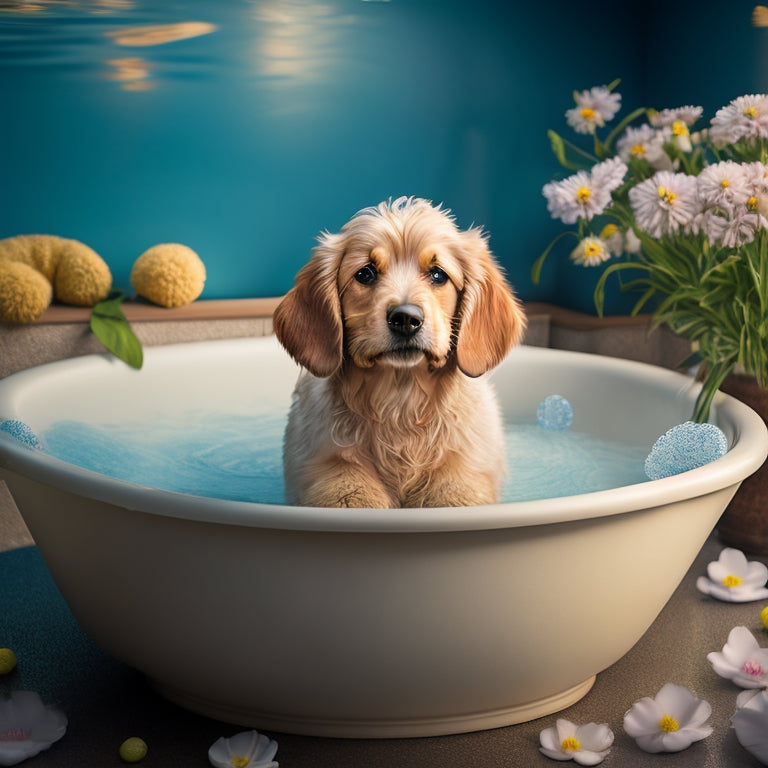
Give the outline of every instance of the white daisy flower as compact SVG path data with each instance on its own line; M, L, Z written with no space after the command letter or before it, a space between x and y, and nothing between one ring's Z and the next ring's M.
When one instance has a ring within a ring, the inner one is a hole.
M751 195L755 196L768 193L768 166L761 162L755 161L756 162L745 163L741 164L744 175Z
M606 241L598 237L589 236L582 239L576 248L571 252L570 257L575 263L581 266L598 266L611 258L611 252Z
M648 753L677 752L686 749L694 742L705 738L712 733L712 727L705 725L713 710L708 702L698 699L684 686L668 683L661 688L655 698L645 697L636 702L624 716L624 728L628 735L634 738L639 747Z
M720 109L712 120L709 132L709 137L716 146L720 147L737 142L743 139L751 140L768 137L768 95L760 94L756 95L747 95L739 97Z
M675 173L668 171L659 171L652 177L633 187L629 192L630 202L637 226L655 238L679 232L683 228L690 225L701 209L697 194L696 177L681 173Z
M756 212L760 214L762 219L761 224L762 228L768 226L768 185L768 166L760 162L742 163L749 193L749 197L747 201L747 209L751 212Z
M624 179L628 171L628 166L619 158L614 157L606 160L593 166L591 173L592 179L595 185L605 189L610 193L620 186Z
M709 240L724 247L735 248L753 241L758 229L765 227L768 222L763 216L757 213L750 212L745 206L733 209L727 216L715 214L705 218L705 231Z
M703 112L703 108L699 106L685 106L673 109L665 109L650 115L649 121L653 127L670 127L679 121L688 127L692 126L699 118Z
M730 210L733 206L745 205L750 196L750 190L747 177L742 164L728 160L710 165L704 168L697 178L699 198L706 207L720 207Z
M618 140L616 146L618 156L627 163L631 157L646 160L655 170L672 170L672 161L664 150L665 137L663 133L647 124L628 127Z
M548 183L541 190L548 202L548 210L553 217L561 219L565 224L572 224L581 218L589 221L595 216L601 214L611 202L611 194L621 183L628 168L619 158L612 158L594 166L590 174L583 170L561 181Z
M744 626L737 626L732 629L721 652L711 652L707 656L715 672L722 677L732 680L738 686L744 688L768 688L768 649L760 647L754 635Z
M593 766L598 764L609 754L615 736L607 724L598 724L593 722L578 726L568 720L561 718L556 721L555 727L545 729L540 732L540 751L549 758L560 761L571 760L582 766Z
M566 121L577 133L594 134L597 127L602 127L615 116L621 105L621 95L610 91L604 85L572 94L577 105L566 112Z

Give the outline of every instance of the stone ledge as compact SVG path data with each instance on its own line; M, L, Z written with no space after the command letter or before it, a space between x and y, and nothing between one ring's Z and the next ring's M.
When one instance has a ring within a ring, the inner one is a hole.
M526 344L621 357L673 368L689 354L688 344L663 327L650 333L650 315L636 317L618 316L600 318L545 303L527 303L525 307L528 318L528 327L524 340ZM280 298L199 301L184 307L169 309L130 300L124 304L124 311L136 335L145 347L204 340L267 335L272 333L272 315ZM0 378L22 369L56 360L105 351L89 328L90 309L51 305L37 322L21 325L0 325Z

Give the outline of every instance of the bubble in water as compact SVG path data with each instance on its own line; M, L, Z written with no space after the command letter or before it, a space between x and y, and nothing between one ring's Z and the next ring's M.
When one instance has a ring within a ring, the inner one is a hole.
M550 395L540 404L537 410L537 419L540 426L545 429L555 431L561 431L569 428L573 421L573 409L568 400L559 395Z
M728 450L727 440L723 432L713 424L688 421L673 427L657 439L646 459L644 465L645 473L649 479L654 480L678 474L702 466L723 456Z
M7 433L26 446L30 448L41 448L40 442L34 432L25 422L14 419L8 419L0 423L0 430Z

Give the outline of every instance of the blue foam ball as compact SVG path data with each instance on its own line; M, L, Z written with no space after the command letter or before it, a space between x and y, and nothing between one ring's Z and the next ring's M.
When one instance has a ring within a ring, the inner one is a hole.
M673 427L657 439L646 459L644 465L645 473L649 479L653 480L671 476L705 465L723 456L728 451L728 441L721 429L710 423L696 423L689 421Z
M30 448L41 448L40 441L30 427L22 421L14 419L7 419L0 423L0 430L7 433L26 446Z
M563 397L559 395L550 395L540 404L537 410L537 421L541 427L548 430L559 431L564 430L570 427L573 421L573 409L570 403Z

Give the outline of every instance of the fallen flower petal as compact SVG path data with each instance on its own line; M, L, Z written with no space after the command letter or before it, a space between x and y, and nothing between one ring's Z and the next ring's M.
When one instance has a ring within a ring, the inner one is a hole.
M760 647L753 634L745 626L737 626L730 631L728 639L721 652L711 652L707 656L715 672L722 677L732 680L735 684L743 688L764 688L768 686L768 649Z
M544 729L540 734L540 751L549 758L560 761L571 760L580 765L587 766L596 765L603 761L608 754L614 739L614 735L610 728L605 724L590 723L578 726L567 720L560 717L554 727Z
M699 577L696 583L697 588L702 592L723 601L734 602L746 602L768 598L768 589L765 585L768 580L768 567L757 561L748 561L743 552L733 548L724 548L717 561L710 562L707 567L708 577Z
M636 742L641 749L651 753L680 751L687 748L694 742L705 738L712 733L712 727L705 725L711 714L711 707L707 701L697 699L686 687L668 683L660 689L655 698L645 697L634 704L624 717L624 729Z

